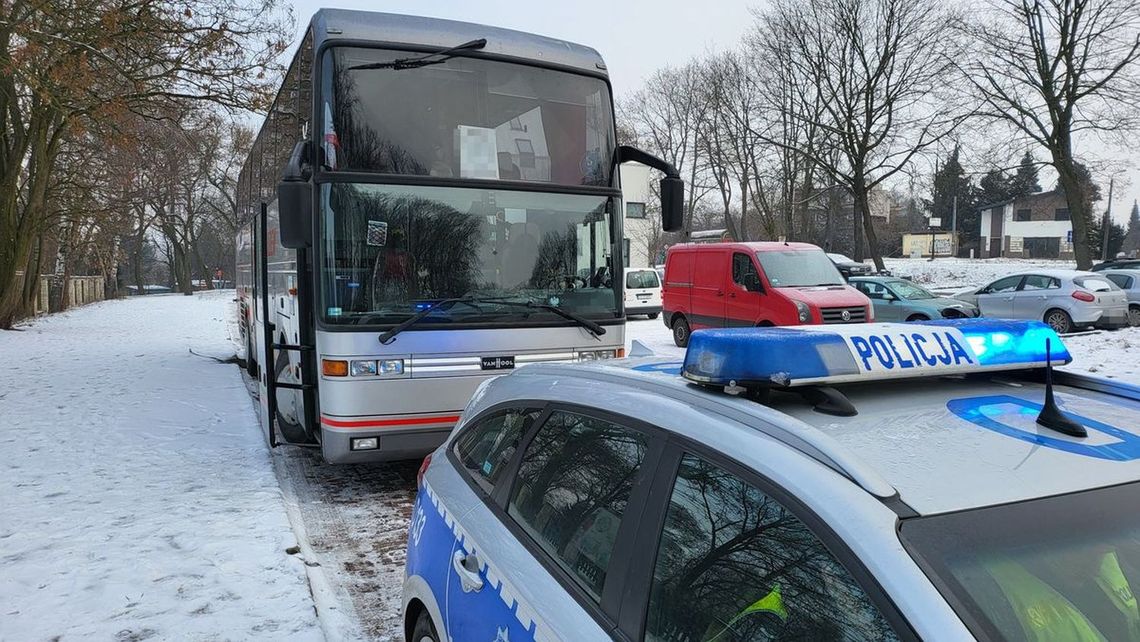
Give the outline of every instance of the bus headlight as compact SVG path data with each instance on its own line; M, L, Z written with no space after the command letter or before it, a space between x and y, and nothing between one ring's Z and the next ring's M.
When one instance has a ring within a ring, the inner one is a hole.
M351 363L351 367L350 371L352 376L375 376L377 373L377 362L373 360L353 360Z
M404 359L387 359L378 361L379 369L379 374L384 375L402 375L404 372Z
M578 351L578 361L590 361L602 359L607 359L620 358L624 357L624 348L608 349L588 351Z

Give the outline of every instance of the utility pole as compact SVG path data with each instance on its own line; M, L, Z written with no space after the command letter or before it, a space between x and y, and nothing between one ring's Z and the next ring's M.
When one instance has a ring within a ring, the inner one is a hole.
M952 210L951 239L950 238L952 256L956 256L957 252L956 217L957 219L957 194L955 194L953 199Z
M1104 214L1102 225L1102 261L1107 261L1109 258L1109 243L1111 224L1111 210L1113 197L1114 177L1110 177L1110 183L1107 207Z

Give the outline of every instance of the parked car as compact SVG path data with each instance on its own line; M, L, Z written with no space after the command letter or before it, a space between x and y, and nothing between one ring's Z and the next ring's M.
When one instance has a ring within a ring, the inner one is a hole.
M682 365L675 354L577 364L532 364L482 384L449 437L418 469L416 501L410 512L400 623L406 642L821 641L877 642L1011 640L1047 642L1136 640L1133 594L1140 557L1140 391L1110 380L1057 371L1045 385L1044 337L1064 362L1071 358L1061 339L1038 323L970 320L893 327L874 324L801 332L770 328L697 333ZM1065 407L1047 420L1042 404L1055 390ZM1000 345L1023 361L1013 370L1005 353L987 348ZM1071 437L1063 420L1076 425L1087 437ZM725 394L729 384L752 394Z
M1140 259L1120 258L1114 258L1092 266L1090 271L1099 272L1111 269L1140 269Z
M1128 324L1128 305L1125 293L1101 274L1083 271L1058 269L1019 273L1000 278L980 288L969 289L955 294L954 298L977 305L983 315L987 317L1042 320L1058 332L1068 332L1090 326L1101 328L1117 328Z
M710 327L773 326L831 323L859 323L874 319L870 300L846 283L837 269L819 247L803 243L760 242L756 243L675 244L667 252L665 285L663 289L663 321L672 331L677 346L686 347L691 330Z
M852 277L848 283L869 297L874 307L874 316L877 321L922 321L943 318L970 318L979 316L980 312L976 306L953 298L939 296L910 281L895 277Z
M1134 269L1112 269L1100 273L1124 291L1128 300L1128 319L1131 326L1140 326L1140 264Z
M624 303L625 311L627 317L634 315L646 315L651 319L656 319L661 311L662 306L661 293L661 282L655 269L625 269Z
M833 253L826 253L827 256L837 268L844 279L849 279L854 276L868 276L874 274L874 266L863 263L857 262L843 254Z

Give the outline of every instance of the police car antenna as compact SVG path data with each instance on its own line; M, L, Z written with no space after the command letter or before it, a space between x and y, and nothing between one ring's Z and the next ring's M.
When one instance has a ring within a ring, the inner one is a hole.
M1035 422L1044 427L1075 437L1087 437L1087 432L1084 426L1065 415L1055 402L1053 391L1051 356L1051 340L1046 338L1045 399L1042 409Z

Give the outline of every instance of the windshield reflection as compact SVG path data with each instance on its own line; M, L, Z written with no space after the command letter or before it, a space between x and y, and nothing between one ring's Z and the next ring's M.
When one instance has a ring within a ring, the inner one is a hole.
M612 270L611 213L613 206L610 197L453 188L392 186L371 184L334 184L322 186L322 312L328 323L396 324L444 299L461 297L481 300L435 308L416 326L434 323L548 322L565 319L548 310L510 305L521 301L544 304L594 319L616 318L618 305Z

